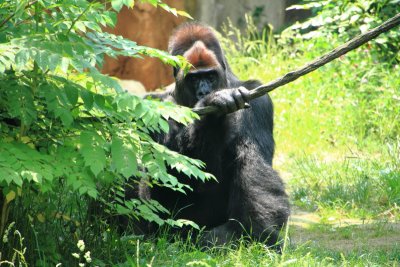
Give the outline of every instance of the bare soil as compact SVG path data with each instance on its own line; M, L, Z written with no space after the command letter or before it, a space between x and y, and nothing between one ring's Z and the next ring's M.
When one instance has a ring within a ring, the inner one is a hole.
M294 211L290 221L289 229L291 244L301 246L306 244L325 248L329 250L346 254L350 252L359 251L390 250L395 246L400 247L400 222L396 222L387 220L379 221L366 221L351 219L340 219L330 218L327 222L323 221L317 214L300 211Z

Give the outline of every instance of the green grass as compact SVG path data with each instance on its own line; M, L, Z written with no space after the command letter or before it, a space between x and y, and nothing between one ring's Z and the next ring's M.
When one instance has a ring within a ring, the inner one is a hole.
M329 243L319 242L322 240L312 240L288 245L281 255L274 253L267 249L261 243L243 241L235 245L205 249L201 249L185 241L177 241L173 242L169 241L165 238L160 238L152 242L148 241L139 241L135 238L129 241L125 240L126 243L120 244L119 248L125 250L126 261L122 261L118 266L336 266L340 265L359 266L395 266L400 259L400 251L399 247L383 248L375 248L374 251L370 251L365 242L358 246L353 250L345 251L350 245L344 244L342 250L336 246L333 248L329 248ZM323 231L328 233L325 237L337 236L339 234L329 229L318 228L318 231ZM340 235L345 237L336 237L336 241L340 241L348 239L345 231L355 232L347 229L345 230L340 230ZM98 260L93 263L100 266L110 266L111 262L99 261Z
M75 223L83 221L84 215L42 223L32 218L16 225L10 233L18 229L27 237L21 247L19 242L9 243L9 257L0 256L0 262L5 259L11 260L13 248L20 252L26 247L25 257L37 262L30 266L53 266L58 262L63 262L65 266L77 266L78 262L70 254L77 251L76 242L82 238L87 244L84 252L90 251L93 261L85 266L399 266L400 258L400 67L390 68L382 62L376 62L372 51L362 47L308 75L271 93L275 106L275 136L277 149L274 167L280 172L286 183L293 207L293 214L289 227L286 245L282 255L269 251L261 243L244 241L230 246L207 248L200 248L187 241L168 241L168 234L154 240L146 240L133 236L113 233L105 224L95 221L91 224ZM333 48L336 44L321 39L296 44L292 47L283 47L272 43L267 44L238 36L239 42L223 41L230 52L228 56L232 69L243 79L258 79L268 82L291 70L299 67ZM21 208L16 214L23 220L24 212ZM48 237L46 242L40 239L44 234ZM71 206L82 200L75 199ZM237 43L242 47L235 51Z
M383 62L376 62L373 51L363 47L293 82L270 93L275 104L275 136L277 147L275 166L286 178L294 203L300 207L321 212L325 209L335 209L346 212L348 216L375 216L400 204L400 66L391 68ZM283 49L271 44L246 45L246 37L238 35L237 39L243 40L241 49L235 50L235 43L228 42L224 44L231 51L230 58L235 72L240 74L243 79L255 78L267 82L277 78L287 72L295 69L334 48L337 44L320 39L302 43L296 43L295 47ZM240 50L247 51L248 57L241 56ZM395 217L399 219L398 208Z
M276 108L276 118L277 168L290 174L288 183L295 203L303 207L312 208L321 211L326 208L344 210L351 216L362 216L366 214L373 217L399 204L400 184L400 127L400 102L398 98L400 91L400 72L386 69L384 65L378 64L370 57L364 58L357 54L363 50L353 52L341 61L332 63L298 82L277 90L273 95ZM337 79L338 73L344 74ZM400 218L397 210L396 219Z

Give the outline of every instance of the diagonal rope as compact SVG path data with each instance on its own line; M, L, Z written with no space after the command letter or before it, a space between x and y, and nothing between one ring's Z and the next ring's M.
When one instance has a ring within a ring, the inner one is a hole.
M386 32L400 24L400 13L379 26L368 31L358 36L320 57L307 64L298 70L292 71L279 78L258 87L250 91L250 100L260 97L277 88L293 81L315 70L352 50L353 50L364 44L380 35L382 33ZM204 115L215 112L219 109L214 106L207 106L205 107L192 109L192 111L200 115Z

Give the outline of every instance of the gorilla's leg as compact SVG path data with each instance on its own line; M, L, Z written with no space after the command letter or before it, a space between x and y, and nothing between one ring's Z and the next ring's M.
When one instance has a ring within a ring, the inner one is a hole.
M252 147L252 149L245 149L240 153L235 165L235 170L233 183L231 186L229 202L229 222L212 229L205 235L205 239L210 239L222 244L243 234L265 243L269 246L275 246L280 247L279 240L280 231L287 222L289 214L289 204L287 196L284 190L284 186L279 176L258 152L256 148Z

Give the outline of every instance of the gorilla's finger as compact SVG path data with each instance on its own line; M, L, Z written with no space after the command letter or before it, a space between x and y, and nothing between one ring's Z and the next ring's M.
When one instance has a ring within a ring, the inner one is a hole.
M228 113L228 111L227 101L224 97L220 95L219 97L217 94L213 100L211 104L211 105L216 106L219 110L219 112L217 113L224 114Z
M238 89L242 96L245 102L249 102L250 98L250 91L246 88L242 86L238 88Z
M244 107L245 103L245 101L241 93L238 89L234 89L233 93L232 94L233 97L236 104L237 109L242 109Z
M238 109L237 106L236 99L233 97L229 97L231 98L227 99L226 105L227 107L228 113L231 113L237 110Z
M220 104L222 105L218 105L219 110L219 114L221 115L225 114L230 113L228 106L225 104Z

